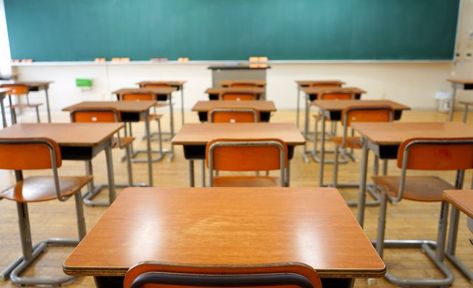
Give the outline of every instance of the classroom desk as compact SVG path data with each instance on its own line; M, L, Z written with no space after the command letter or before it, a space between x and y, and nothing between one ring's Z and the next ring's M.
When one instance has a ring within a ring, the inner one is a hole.
M430 138L473 138L473 127L464 123L452 122L416 122L412 123L406 122L392 122L388 123L356 123L352 124L352 128L360 134L363 140L362 157L360 163L360 184L357 219L361 226L363 226L364 220L364 214L366 199L367 174L368 152L371 151L381 159L396 159L399 146L402 142L408 139L417 137Z
M297 100L296 119L297 127L299 127L300 119L300 98L301 90L302 88L317 87L318 85L323 86L329 85L332 86L336 86L340 87L344 85L346 83L345 82L337 80L296 80L297 90Z
M105 150L106 157L109 192L109 202L98 203L97 205L108 205L114 201L116 196L113 167L113 163L111 147L113 135L125 126L121 123L42 123L36 124L16 124L0 130L0 138L9 138L44 137L52 139L60 146L62 160L90 160L103 150Z
M176 80L158 80L156 81L151 80L147 81L142 81L137 83L141 89L149 85L168 85L174 88L178 91L180 91L181 97L181 116L182 126L184 123L184 84L188 81Z
M217 138L234 139L244 139L248 140L255 139L265 139L274 138L279 139L288 144L288 156L291 160L294 154L294 149L296 145L303 145L305 141L300 132L294 124L282 123L263 123L212 123L190 124L185 124L172 140L172 145L182 145L185 157L189 162L189 179L191 188L195 186L194 177L194 160L205 160L205 152L207 143ZM204 187L205 185L205 161L202 161L202 181ZM288 183L290 178L289 169L290 165L288 165L288 173L287 177Z
M223 100L219 101L198 101L191 110L198 113L199 119L202 122L208 122L208 113L211 109L220 108L251 108L256 110L259 114L259 118L261 122L269 122L271 113L277 111L273 101L225 101Z
M266 81L267 68L268 69L272 68L268 65L254 65L246 62L244 63L229 63L214 65L209 66L208 69L212 71L212 86L217 87L220 82L225 80L238 81Z
M321 126L322 124L321 139L320 163L319 170L319 186L324 187L324 177L325 155L325 142L326 138L325 131L325 124L327 119L331 121L341 121L342 116L342 112L345 108L350 107L362 106L365 107L373 107L382 105L389 106L394 110L394 120L400 120L403 110L409 110L411 107L389 100L315 100L310 104L319 108L321 112Z
M247 83L251 83L257 85L257 87L261 88L265 88L266 86L266 80L252 80L245 79L241 80L223 80L218 82L217 86L220 87L227 88L231 88L232 85L236 83L243 83L241 82Z
M120 113L121 119L124 122L135 122L144 121L145 125L145 132L148 137L151 134L150 129L149 113L150 109L156 105L156 101L84 101L86 102L81 102L74 105L63 108L63 111L67 111L70 112L77 109L111 108L117 109ZM148 169L148 181L150 186L153 186L153 181L151 139L146 136Z
M0 88L0 106L2 117L2 123L4 128L7 127L6 113L5 111L4 102L3 102L5 98L7 93L10 89L4 88Z
M457 89L469 90L473 90L473 79L452 78L448 78L447 81L451 83L453 90L452 98L452 102L450 106L449 116L448 117L448 121L452 121L453 120L453 116L455 101L456 97Z
M123 277L129 268L141 261L154 261L173 264L204 265L255 265L282 262L300 262L314 268L322 279L324 287L352 287L354 278L383 277L385 273L385 265L347 207L343 198L336 189L328 188L134 188L124 189L113 204L64 262L63 269L67 275L94 276L98 287L123 287Z
M170 117L170 136L171 138L175 135L174 130L174 120L172 100L172 95L177 89L172 87L171 88L165 87L163 88L122 88L111 93L117 95L117 99L121 100L121 96L125 94L138 93L142 93L151 94L155 95L157 101L169 101Z
M256 96L258 100L263 99L262 95L264 95L265 91L265 89L260 87L225 87L227 88L221 87L215 87L213 88L208 88L205 92L205 94L208 94L209 100L218 100L220 99L220 95L224 93L254 93L258 94Z
M308 139L309 133L309 124L310 120L309 119L310 109L312 105L310 103L318 99L319 98L319 94L325 92L329 91L340 92L353 93L356 100L360 99L362 94L367 92L357 87L337 87L333 88L315 87L303 87L300 89L304 92L305 98L305 104L304 127L304 135L305 139ZM306 163L310 160L306 156L311 152L305 149L304 150L303 156Z
M46 103L47 113L48 123L51 123L51 115L49 97L48 90L49 92L49 85L54 82L52 81L15 81L13 82L0 84L0 87L5 88L7 88L12 85L17 85L19 84L28 86L30 92L32 91L34 92L43 90L45 93Z

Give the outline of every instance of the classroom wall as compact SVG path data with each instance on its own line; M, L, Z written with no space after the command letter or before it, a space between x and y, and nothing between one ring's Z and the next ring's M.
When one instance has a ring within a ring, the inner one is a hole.
M3 0L1 0L0 3L0 74L10 74L11 72L10 59L10 52L9 41L7 33L7 27L5 15L4 4Z

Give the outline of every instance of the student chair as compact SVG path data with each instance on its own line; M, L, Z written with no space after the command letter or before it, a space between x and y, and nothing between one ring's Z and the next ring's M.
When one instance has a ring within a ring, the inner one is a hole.
M81 194L79 190L92 180L92 176L68 177L59 177L58 170L62 163L60 148L55 141L45 138L27 138L23 139L0 139L0 169L15 170L16 184L0 193L0 198L11 200L16 202L17 207L21 244L23 255L1 273L3 279L10 279L16 285L60 285L73 279L69 275L55 278L49 277L25 277L19 276L50 246L76 246L86 233ZM55 200L64 201L74 196L76 209L79 239L68 239L52 238L33 245L28 210L28 203L42 202ZM23 177L23 170L38 170L41 169L52 169L52 176L39 176Z
M70 112L71 122L90 123L110 123L121 122L120 112L113 108L80 108ZM134 140L134 137L121 137L119 132L118 132L112 143L112 148L124 149L126 154L128 185L115 184L116 187L124 187L133 186L133 176L131 158L131 146ZM84 198L85 205L94 205L93 198L103 189L109 186L104 184L103 185L95 186L93 180L88 185L88 192ZM93 171L92 160L86 160L86 175L93 175Z
M210 186L221 187L264 187L279 186L283 187L289 185L288 149L286 144L278 139L243 140L241 139L216 139L207 143L206 152L206 162L209 169L209 180ZM213 171L231 171L235 172L252 171L261 171L280 170L280 177L260 176L215 176Z
M212 123L246 123L259 122L259 112L252 108L212 108L208 113L208 121Z
M158 130L156 134L158 137L159 151L152 151L152 153L160 155L156 158L153 158L152 161L155 162L161 161L164 157L165 153L168 152L163 149L163 143L161 126L161 122L162 114L152 113L149 116L149 121L156 121ZM152 94L146 93L131 93L127 94L122 94L120 100L125 101L156 101L156 97ZM136 157L139 153L148 153L144 150L138 150L134 151L132 146L132 158ZM130 121L128 124L128 132L131 137L133 135L132 128L132 124ZM147 162L146 160L138 159L133 159L133 162L138 162L142 163ZM171 158L174 153L174 148L171 144ZM150 132L150 137L154 134ZM142 138L146 139L146 135Z
M449 239L447 247L446 256L463 275L468 278L470 282L473 282L473 272L459 259L455 256L456 244L456 230L452 227L456 224L454 222L458 223L459 211L463 212L468 218L469 228L473 234L473 190L448 190L443 192L443 200L447 203L452 205L452 220L450 224L449 235L448 239ZM446 210L448 214L448 204ZM473 240L470 239L470 240L473 245ZM446 229L444 231L446 234Z
M355 96L352 92L342 92L335 90L326 90L318 95L319 98L316 100L354 100ZM319 132L318 131L319 122L322 120L322 116L319 111L319 113L313 115L314 121L314 143L312 152L312 156L314 160L320 163L320 151L318 147ZM331 131L325 135L327 137L336 136L337 132L337 122L331 122ZM335 160L329 160L325 159L324 162L326 164L333 164ZM343 164L348 163L348 159L343 159L338 162ZM344 157L349 156L353 158L351 154L344 154ZM334 151L324 150L329 153L331 153ZM307 147L307 141L304 147ZM305 148L305 149L307 153L307 148Z
M227 266L182 266L149 262L143 262L128 270L124 282L124 288L142 288L173 287L177 288L192 287L200 288L209 287L251 287L282 288L286 287L299 288L321 288L322 286L320 278L316 271L309 266L299 263L280 263L263 265Z
M219 95L219 100L239 101L251 101L258 100L258 93L254 92L248 92L224 92Z
M339 153L346 155L348 149L362 149L362 137L354 136L353 129L350 137L349 130L352 123L367 122L389 122L393 120L394 112L390 106L381 105L377 106L360 106L358 105L345 108L342 112L342 125L343 127L342 136L335 136L330 139L335 145L334 154L333 177L333 181L332 183L333 187L359 187L359 184L342 184L338 183L339 159ZM378 158L375 158L375 166L377 166ZM385 165L387 164L387 160L384 159Z
M17 118L16 109L22 110L27 108L31 108L35 109L36 113L37 123L41 123L40 118L39 107L43 103L31 103L29 97L29 87L25 85L17 84L13 84L8 86L5 88L11 89L7 93L9 100L9 104L10 106L12 123L15 124L17 123ZM11 97L16 96L18 100L16 104L13 104ZM26 104L20 102L20 97L26 97Z
M473 138L450 139L434 138L414 138L403 141L399 148L397 158L397 165L401 170L401 176L373 176L373 181L380 191L381 199L378 222L378 231L376 243L376 248L381 258L385 247L406 248L413 248L420 247L443 274L445 278L439 279L428 278L424 279L404 279L393 275L388 271L385 276L387 280L401 286L449 286L453 281L453 275L444 263L445 249L445 235L447 212L447 205L442 200L442 191L462 188L465 170L473 168ZM404 199L419 202L442 202L440 215L437 242L426 240L385 240L385 231L388 200L394 205ZM406 176L408 170L453 171L457 170L456 182L454 186L437 176Z

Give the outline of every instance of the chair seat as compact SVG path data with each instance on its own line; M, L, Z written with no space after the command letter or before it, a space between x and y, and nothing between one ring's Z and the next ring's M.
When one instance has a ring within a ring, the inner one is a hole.
M346 140L346 144L345 142L344 148L348 148L361 149L362 147L362 142L361 137L347 137ZM343 141L343 137L337 136L335 136L330 138L330 140L336 144L337 146L341 146Z
M9 188L0 193L0 197L18 202L39 202L57 199L57 195L55 189L54 178L49 176L32 176L34 177L29 177L24 180L17 183L16 185ZM74 177L59 177L60 182L61 194L64 196L69 197L76 193L89 182L92 180L93 176L80 176Z
M213 186L218 187L275 187L279 186L279 182L277 177L263 176L218 176L213 179Z
M24 103L17 103L19 104L14 104L10 106L10 108L17 109L31 108L35 108L40 106L44 104L42 103L28 103L30 104Z
M403 199L424 202L439 202L443 200L442 194L444 190L454 189L453 186L444 180L436 176L406 176L406 185L404 190ZM400 177L396 176L373 176L372 178L375 184L384 192L389 194L390 196L395 197L398 195L399 189Z
M121 149L125 148L131 144L135 139L135 137L120 137L119 139L117 138L113 138L112 143L112 148L116 148L117 147Z
M458 210L462 211L466 215L471 218L473 218L473 195L472 191L468 190L449 190L444 192L443 196L445 201L449 202L450 203L455 206Z
M149 120L152 121L156 121L162 118L163 115L162 114L158 114L154 113L149 115Z

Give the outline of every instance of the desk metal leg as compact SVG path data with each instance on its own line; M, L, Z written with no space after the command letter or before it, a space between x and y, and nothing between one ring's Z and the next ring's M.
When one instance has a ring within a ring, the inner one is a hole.
M45 89L44 92L45 90L46 105L47 111L47 115L48 123L51 123L51 115L50 106L48 90L50 89Z
M300 120L300 88L298 84L297 89L297 100L296 117L296 122L297 128L299 128Z
M307 94L306 93L304 98L305 100L305 108L304 125L304 137L307 141L308 138L308 134L309 118L309 97L311 97Z
M451 102L450 109L448 117L448 121L453 121L454 108L455 104L456 95L457 89L457 85L453 84L453 86L452 84L453 90Z
M360 163L360 185L358 205L357 219L361 227L363 227L364 221L364 212L366 201L366 193L367 179L368 157L368 146L367 139L363 136L362 143L363 141L362 152L362 157Z
M172 95L169 96L170 115L170 134L171 139L175 136L174 133L174 123L173 106Z
M153 179L153 173L152 168L153 170L152 163L152 155L151 144L150 121L148 115L146 115L145 124L146 137L147 151L148 168L148 172L149 184L151 187L154 186Z
M202 169L201 175L202 173L202 187L206 187L206 174L205 159L203 159L202 162L201 171Z
M17 124L17 118L15 108L14 110L13 105L11 95L8 95L8 97L10 108L10 113L12 125Z
M2 119L3 127L6 128L7 126L6 114L4 105L3 100L2 98L0 101L1 112L2 114Z
M323 181L324 183L324 178L325 150L325 137L326 137L325 133L325 129L326 119L325 114L322 113L321 116L322 127L321 130L321 140L320 157L319 176L319 186L322 187L324 186Z
M113 202L116 198L116 194L114 178L113 162L112 151L112 144L110 139L107 144L105 150L106 155L107 171L109 190L109 204L112 204Z
M184 106L184 87L182 86L180 87L181 97L181 118L182 124L183 126L185 121L184 118L184 109L185 111Z
M189 160L189 181L190 187L195 187L194 169L194 160Z

